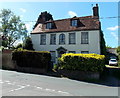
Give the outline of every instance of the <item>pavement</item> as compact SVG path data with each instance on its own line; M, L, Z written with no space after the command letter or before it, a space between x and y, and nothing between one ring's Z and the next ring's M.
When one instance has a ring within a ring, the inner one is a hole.
M14 71L2 70L0 70L1 74L0 80L2 96L118 96L118 87L116 86L112 86L100 84L88 83L86 82L73 80L65 78L55 77L48 76L44 75L31 74L18 72Z

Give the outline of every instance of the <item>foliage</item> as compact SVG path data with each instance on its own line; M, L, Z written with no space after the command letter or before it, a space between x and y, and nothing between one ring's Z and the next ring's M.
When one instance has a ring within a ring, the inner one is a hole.
M76 70L85 71L99 72L103 71L103 69L105 65L105 59L104 61L105 57L104 55L92 54L80 54L66 53L67 54L63 54L61 58L59 58L59 63L60 69Z
M51 20L53 20L53 18L51 14L49 12L48 14L46 10L45 12L41 12L41 14L40 14L36 23L33 29L40 23Z
M33 47L32 41L30 37L27 37L24 42L23 47L25 49L30 50L34 50Z
M23 46L23 44L19 43L15 48L16 49L24 47Z
M118 66L120 66L120 46L117 47L118 59L119 59L118 62Z
M106 55L106 49L105 42L104 38L103 31L100 31L100 45L101 55Z
M16 60L17 65L21 67L27 67L40 68L44 68L48 69L51 59L51 57L50 52L44 51L33 51L27 50L20 48L15 50L14 50L12 54L12 58L15 62Z
M27 36L27 32L25 24L21 22L20 17L15 15L11 10L7 9L3 9L3 11L2 9L0 15L1 23L0 21L1 24L0 31L3 35L2 36L2 46L10 48L12 47L16 40L20 39L22 37L23 38Z

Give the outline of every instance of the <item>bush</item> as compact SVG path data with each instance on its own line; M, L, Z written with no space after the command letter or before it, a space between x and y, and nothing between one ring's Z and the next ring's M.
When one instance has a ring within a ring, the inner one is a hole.
M80 54L66 53L67 54L63 54L61 58L57 59L59 60L59 67L60 65L59 69L76 70L81 71L87 71L98 72L102 72L105 66L105 57L104 55L92 54Z
M12 56L12 58L15 62L16 60L17 65L21 67L26 67L41 68L48 68L49 65L51 60L51 56L49 52L45 51L36 51L24 50L20 48L18 49L13 51Z

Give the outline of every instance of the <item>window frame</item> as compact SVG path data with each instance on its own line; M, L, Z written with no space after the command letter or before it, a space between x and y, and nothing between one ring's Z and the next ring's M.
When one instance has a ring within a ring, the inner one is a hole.
M46 45L46 34L42 34L40 35L40 45ZM44 37L41 36L44 36ZM44 37L45 37L45 38Z
M72 19L71 22L71 26L76 27L78 26L78 19Z
M50 35L50 45L56 45L56 34L51 34ZM52 38L53 35L55 36L55 39ZM55 41L52 41L53 40Z
M59 44L63 44L61 45L65 44L65 33L64 35L63 33L59 35Z
M85 32L81 32L81 44L89 44L89 32ZM84 34L86 33L87 35Z
M69 33L69 44L76 44L76 33L75 32L73 33ZM74 34L74 38L73 38L71 39L72 34ZM71 42L71 40L73 40L74 39L74 42Z
M56 51L50 51L51 57L51 61L54 63L56 63ZM54 57L53 59L52 53L54 53Z
M50 22L46 23L46 29L52 29L52 24L53 23Z
M82 54L89 54L89 51L81 51Z

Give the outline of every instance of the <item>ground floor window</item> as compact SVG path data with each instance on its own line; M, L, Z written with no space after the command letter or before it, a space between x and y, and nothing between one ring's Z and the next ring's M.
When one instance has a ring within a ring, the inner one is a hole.
M88 52L90 51L81 51L81 53L86 54L90 53Z
M67 53L77 53L74 51L70 51Z
M54 51L50 51L51 55L51 60L54 64L56 60L56 52Z

